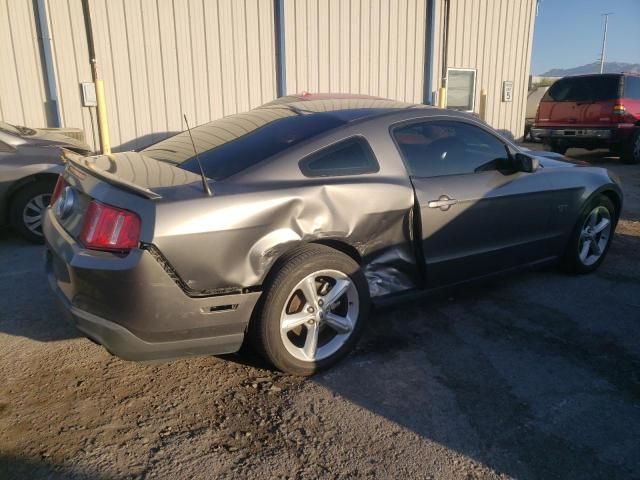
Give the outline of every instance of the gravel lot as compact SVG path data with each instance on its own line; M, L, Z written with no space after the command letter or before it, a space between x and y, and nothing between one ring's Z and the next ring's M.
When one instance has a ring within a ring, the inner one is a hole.
M225 358L206 357L158 364L127 363L113 357L66 325L56 310L43 273L43 248L26 244L9 232L0 231L0 478L352 478L636 478L640 478L640 166L621 165L597 152L571 150L569 154L610 168L622 178L626 197L625 209L608 258L596 274L571 278L552 269L510 276L438 297L375 311L370 328L355 353L335 369L306 381L272 371L250 354Z

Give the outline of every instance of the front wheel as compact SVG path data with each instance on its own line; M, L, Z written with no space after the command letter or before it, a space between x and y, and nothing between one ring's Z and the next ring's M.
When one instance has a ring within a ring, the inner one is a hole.
M589 273L597 269L603 261L608 251L612 238L617 217L617 212L611 200L606 195L599 195L591 201L584 210L577 223L564 255L563 265L567 271L580 274Z
M369 312L370 302L367 284L358 264L348 256L324 245L308 244L287 257L274 275L267 281L264 292L249 331L250 341L276 368L291 374L307 376L333 365L352 349L362 332Z

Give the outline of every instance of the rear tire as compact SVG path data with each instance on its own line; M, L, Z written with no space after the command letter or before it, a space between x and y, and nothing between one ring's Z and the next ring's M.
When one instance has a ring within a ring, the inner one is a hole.
M44 243L44 238L42 231L42 226L43 216L48 205L55 185L55 180L50 181L46 180L37 180L22 187L14 194L11 200L9 210L10 222L13 227L22 237L31 242L36 243Z
M308 244L293 252L276 266L277 270L265 283L264 291L254 313L249 330L249 340L254 348L278 369L291 374L309 376L336 363L352 350L363 331L371 307L367 283L358 263L348 256L324 245Z
M551 143L549 144L548 145L548 149L553 152L559 154L564 155L568 149L568 147L566 146L560 145L556 143Z
M606 195L598 195L587 204L580 215L565 251L562 261L562 268L569 273L584 274L595 271L604 260L609 249L618 217L618 213L612 201Z
M636 164L640 163L640 128L636 128L636 131L629 141L624 147L621 152L621 161L626 164Z

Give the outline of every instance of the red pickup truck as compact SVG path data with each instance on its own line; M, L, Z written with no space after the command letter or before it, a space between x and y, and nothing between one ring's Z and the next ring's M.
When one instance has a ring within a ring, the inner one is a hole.
M565 77L555 82L550 88L540 102L532 130L532 136L546 144L552 151L564 154L568 148L575 147L590 149L601 148L609 148L614 154L619 155L624 163L640 163L640 74L597 74Z

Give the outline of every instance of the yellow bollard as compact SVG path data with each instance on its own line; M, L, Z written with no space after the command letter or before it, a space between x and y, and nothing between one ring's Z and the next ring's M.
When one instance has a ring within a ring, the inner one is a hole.
M107 116L105 95L104 88L104 84L102 80L95 80L97 106L98 128L99 129L101 146L102 153L107 155L111 153L109 132Z
M479 114L480 118L484 121L486 121L486 111L487 93L486 89L482 89L481 92L480 99Z
M447 102L447 91L445 87L441 87L439 88L438 97L438 107L441 108L446 108Z

